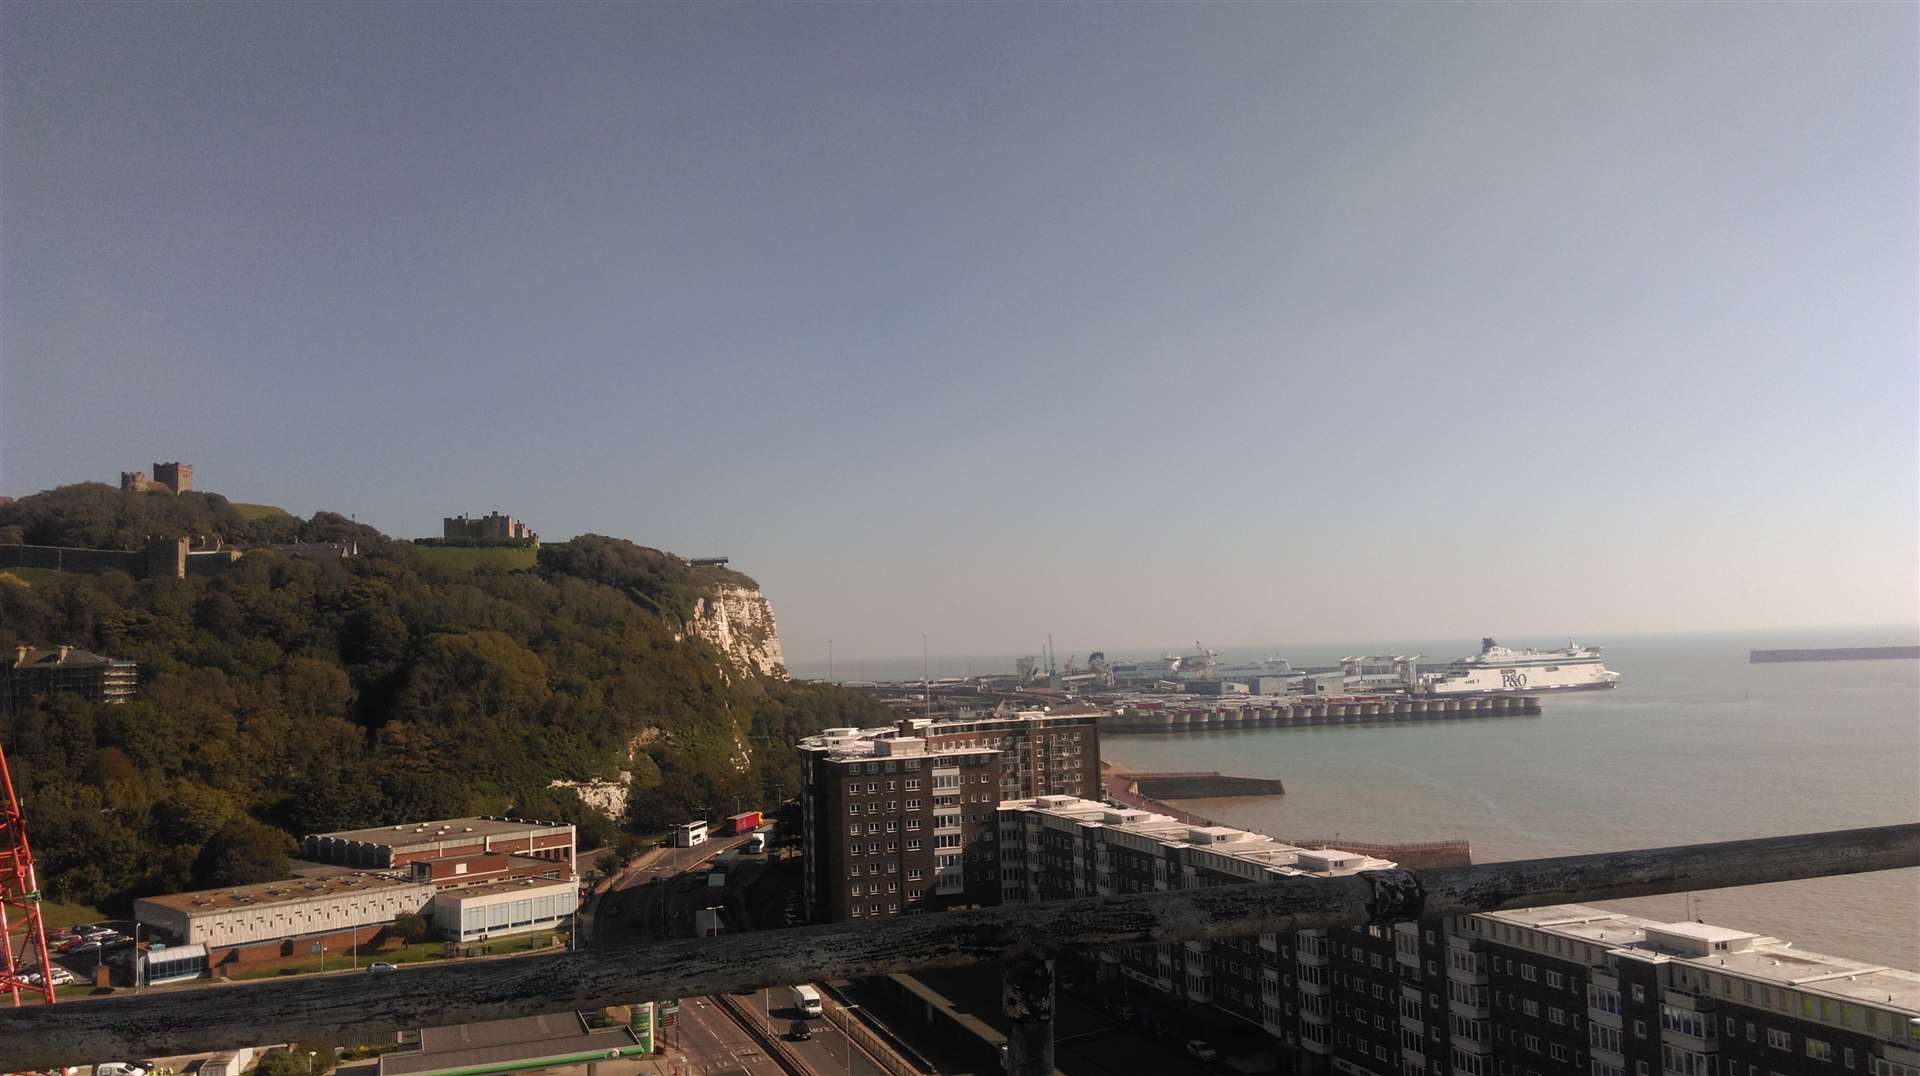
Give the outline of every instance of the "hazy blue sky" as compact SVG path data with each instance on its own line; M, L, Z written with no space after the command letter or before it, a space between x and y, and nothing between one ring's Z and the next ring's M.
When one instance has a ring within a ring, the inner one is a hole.
M351 512L397 536L434 534L443 514L504 509L553 539L595 530L691 554L726 553L768 589L792 656L879 654L1024 650L1054 632L1062 649L1914 620L1920 596L1916 8L1915 4L1297 5L34 5L0 5L0 492L17 494L178 458L230 498Z

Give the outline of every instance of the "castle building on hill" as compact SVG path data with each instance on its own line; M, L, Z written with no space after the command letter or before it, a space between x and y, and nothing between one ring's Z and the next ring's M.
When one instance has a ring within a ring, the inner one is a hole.
M193 466L177 462L163 463L156 462L152 465L153 477L149 479L144 471L120 472L120 488L126 492L165 492L176 494L192 491Z
M443 518L443 541L461 540L481 541L510 540L525 541L537 544L539 535L519 521L495 511L484 517L476 518L465 515Z

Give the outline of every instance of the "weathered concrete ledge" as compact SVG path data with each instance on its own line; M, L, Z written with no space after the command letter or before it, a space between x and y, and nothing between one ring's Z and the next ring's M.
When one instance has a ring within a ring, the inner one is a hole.
M1099 897L583 951L559 955L410 967L388 975L346 974L150 990L142 995L0 1010L0 1071L41 1069L111 1057L170 1055L310 1038L368 1043L400 1029L596 1008L645 998L684 997L811 981L1016 959L1029 966L1055 951L1174 943L1284 931L1403 921L1532 906L1607 900L1920 866L1920 823L1892 826L1421 871L1386 870L1332 878L1298 877L1263 883Z

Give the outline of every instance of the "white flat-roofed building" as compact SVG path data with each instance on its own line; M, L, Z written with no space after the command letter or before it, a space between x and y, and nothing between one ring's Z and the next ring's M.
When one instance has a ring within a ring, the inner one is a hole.
M575 912L579 904L579 888L573 880L526 879L443 891L432 900L431 915L436 929L446 938L466 942L556 928Z
M200 944L212 949L254 945L307 936L323 936L390 924L398 915L423 911L435 895L433 884L360 871L323 878L304 878L143 898L135 901L135 918L144 926L160 930L182 945Z
M1749 931L1697 922L1665 922L1584 905L1558 905L1458 917L1448 922L1449 945L1484 951L1495 959L1491 985L1514 987L1524 1020L1526 1002L1562 984L1580 1000L1567 1009L1583 1014L1602 1030L1572 1037L1570 1049L1584 1044L1603 1069L1633 1071L1641 1061L1666 1073L1702 1069L1791 1073L1854 1071L1880 1076L1920 1076L1920 973L1802 950L1787 941ZM1652 1029L1648 1039L1622 1032L1637 1024ZM1519 972L1503 984L1507 969Z

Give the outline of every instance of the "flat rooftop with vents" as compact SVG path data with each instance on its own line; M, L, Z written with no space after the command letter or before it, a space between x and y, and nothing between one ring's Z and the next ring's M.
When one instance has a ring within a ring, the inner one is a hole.
M575 829L570 823L492 816L481 816L428 821L308 835L301 842L301 857L312 861L373 868L401 867L415 861L502 852L509 852L564 861L572 868L575 850Z
M324 878L303 878L141 898L135 902L135 918L144 925L162 931L180 944L203 944L213 947L243 945L389 923L399 914L422 912L435 894L432 883L356 871Z

